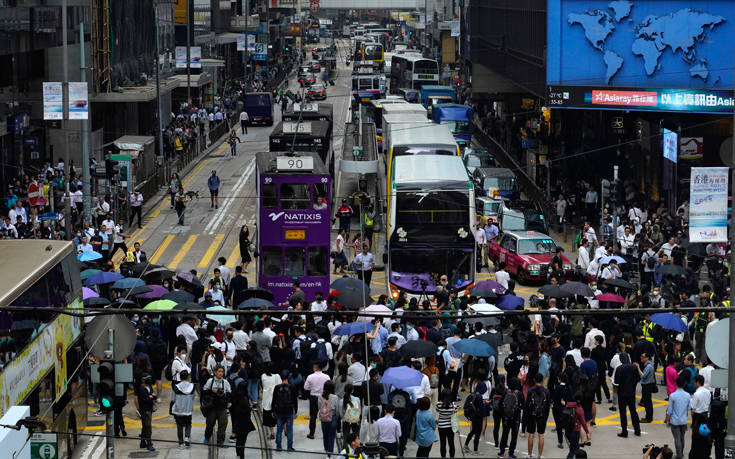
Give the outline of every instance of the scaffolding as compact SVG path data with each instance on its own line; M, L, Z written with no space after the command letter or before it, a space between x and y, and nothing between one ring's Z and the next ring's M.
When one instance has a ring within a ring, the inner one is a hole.
M111 68L110 61L111 57L110 44L110 17L109 0L92 0L92 14L93 18L92 37L94 72L95 91L98 93L103 92L110 92L111 88Z

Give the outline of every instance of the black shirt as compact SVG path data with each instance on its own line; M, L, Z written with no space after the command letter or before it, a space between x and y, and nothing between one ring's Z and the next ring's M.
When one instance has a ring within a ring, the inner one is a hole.
M247 278L241 275L235 275L230 282L228 293L232 301L232 306L236 307L245 300L244 296L244 292L248 287L248 283Z
M524 355L520 353L510 354L505 360L504 363L504 367L509 378L516 378L523 364Z

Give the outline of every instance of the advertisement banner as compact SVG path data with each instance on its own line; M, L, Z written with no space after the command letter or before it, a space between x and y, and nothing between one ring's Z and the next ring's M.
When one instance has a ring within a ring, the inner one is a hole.
M682 137L679 147L679 159L688 161L702 159L703 157L703 137Z
M237 46L236 50L239 51L244 51L246 50L246 46L245 42L246 38L245 34L241 34L237 36Z
M201 61L202 56L201 51L201 47L191 47L190 52L190 68L202 68Z
M180 46L175 47L175 64L176 68L186 68L186 57L187 59L186 47Z
M187 0L174 0L174 20L175 24L187 24Z
M678 154L678 135L676 132L663 128L663 157L677 164Z
M728 167L723 167L691 167L690 184L689 235L690 242L727 242L728 238L727 231L728 205Z
M450 32L451 37L456 37L460 36L460 21L458 20L454 20L452 21L451 22L451 34Z
M610 88L590 86L547 86L547 105L551 108L606 109L617 110L656 111L732 114L735 100L731 91L723 90L695 89L626 88Z
M44 111L43 120L59 120L63 119L63 86L61 82L43 82L43 113Z
M250 52L254 52L255 50L255 44L256 36L253 34L248 34L247 37L247 51Z
M69 82L68 85L69 120L86 120L89 118L88 103L88 87L87 82Z
M733 78L731 53L722 53L735 39L735 11L731 0L710 0L695 2L663 2L659 0L549 0L547 7L547 85L673 88L728 89L733 87Z

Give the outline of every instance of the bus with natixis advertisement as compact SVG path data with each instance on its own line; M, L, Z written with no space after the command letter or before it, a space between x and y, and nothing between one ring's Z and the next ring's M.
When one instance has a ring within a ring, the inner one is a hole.
M76 251L72 242L45 240L0 240L0 249L4 263L0 264L0 308L17 308L12 310L0 310L0 418L14 405L25 405L30 407L31 416L36 416L45 424L47 431L55 432L58 457L70 457L77 442L77 433L87 426L87 377L82 338L83 320L78 317L60 313L64 309L75 312L83 312L82 285Z

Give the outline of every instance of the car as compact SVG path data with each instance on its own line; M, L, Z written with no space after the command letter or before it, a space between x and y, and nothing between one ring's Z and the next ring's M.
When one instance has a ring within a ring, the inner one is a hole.
M327 97L325 85L321 84L312 84L306 93L306 98L309 100L326 100Z
M298 75L298 81L301 87L306 87L310 86L316 82L316 79L313 73L309 72L302 72L300 71Z
M469 172L471 176L476 168L491 168L496 167L496 163L492 155L488 151L487 149L481 148L475 148L469 147L464 150L463 159L468 172Z
M478 219L482 218L484 222L498 222L498 218L500 210L503 206L503 202L504 201L482 196L484 197L476 197L475 202L476 215Z
M517 199L521 196L515 176L511 170L507 168L486 168L478 167L473 171L472 178L481 195L496 198Z
M498 210L498 222L500 231L536 231L541 233L548 234L549 230L548 224L540 205L530 201L506 201L502 207Z
M546 282L550 263L555 254L556 245L552 238L546 234L534 231L504 231L495 242L490 243L488 253L490 258L496 266L501 262L505 262L507 272L516 277L519 284L526 284L530 282ZM569 273L573 268L572 262L562 254L562 268L565 273Z
M320 63L316 61L313 61L309 63L310 71L313 73L317 74L321 72L321 67Z

